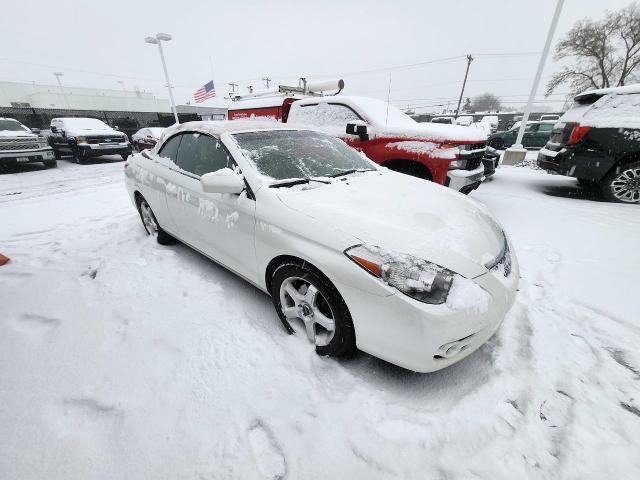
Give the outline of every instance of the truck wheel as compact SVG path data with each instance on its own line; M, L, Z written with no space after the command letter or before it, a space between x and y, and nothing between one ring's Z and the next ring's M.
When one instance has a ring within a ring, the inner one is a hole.
M84 161L85 157L79 149L73 147L72 152L72 158L74 162L78 164L82 164Z
M605 199L610 202L627 203L631 204L640 202L640 161L630 163L615 167L603 180L601 184L602 193Z
M57 151L54 147L53 149L54 157L56 160L60 160L62 157L62 156L59 151Z
M43 162L45 167L48 168L53 168L57 167L57 161L55 160L51 161L49 161Z

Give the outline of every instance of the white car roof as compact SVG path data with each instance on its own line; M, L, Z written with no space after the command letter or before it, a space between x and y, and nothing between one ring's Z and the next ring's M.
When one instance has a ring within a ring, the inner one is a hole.
M633 84L619 87L615 87L599 89L590 90L581 93L575 96L574 100L578 102L587 99L591 97L600 97L611 93L615 94L619 94L640 93L640 83L636 83L638 84Z

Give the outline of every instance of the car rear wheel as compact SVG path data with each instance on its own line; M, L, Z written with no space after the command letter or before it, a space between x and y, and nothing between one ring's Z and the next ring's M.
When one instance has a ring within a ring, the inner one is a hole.
M606 176L601 185L603 196L609 201L623 203L640 203L640 162L634 162L614 168L612 172Z
M162 245L168 245L177 243L176 239L161 228L151 208L146 200L140 194L137 198L137 207L145 230L149 236L156 237L157 242Z
M343 356L353 352L356 348L354 329L350 313L342 297L336 288L325 276L315 269L295 263L284 263L274 270L271 285L271 297L277 312L285 328L292 334L296 331L293 325L303 330L310 343L314 344L316 352L320 355Z

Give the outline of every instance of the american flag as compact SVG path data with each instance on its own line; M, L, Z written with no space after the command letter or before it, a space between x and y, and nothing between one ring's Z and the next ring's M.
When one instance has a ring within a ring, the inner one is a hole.
M200 88L194 93L194 98L197 104L203 102L208 99L212 98L216 96L214 84L212 79Z

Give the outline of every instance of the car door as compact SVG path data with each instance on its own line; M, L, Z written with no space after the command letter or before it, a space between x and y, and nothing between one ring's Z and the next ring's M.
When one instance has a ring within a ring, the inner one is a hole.
M533 124L527 124L523 137L522 143L523 147L536 147L537 136L538 124Z
M239 195L208 193L203 191L200 179L202 175L224 168L238 169L235 162L219 140L208 135L196 132L182 133L178 154L177 168L172 171L172 180L166 191L168 209L185 241L212 258L248 279L254 280L256 275L254 236L255 214L255 202L246 191Z
M553 123L540 123L535 138L535 146L541 148L545 146L550 137L551 133L553 129Z

